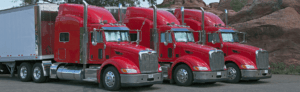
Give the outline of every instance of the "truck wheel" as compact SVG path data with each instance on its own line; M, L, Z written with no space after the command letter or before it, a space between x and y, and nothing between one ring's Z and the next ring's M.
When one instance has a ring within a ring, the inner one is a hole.
M240 70L238 66L232 63L230 63L226 64L226 65L228 72L228 81L226 82L235 83L236 83L240 81L241 75Z
M179 65L178 68L177 66L173 75L175 77L173 77L177 85L183 86L187 86L191 85L193 80L193 76L191 75L193 75L191 69L186 65Z
M19 70L18 71L18 76L21 81L25 82L30 81L32 77L31 78L32 74L32 69L30 68L32 68L31 64L27 63L22 63L20 66Z
M44 76L43 69L41 63L38 63L34 64L32 71L32 78L34 82L39 83L46 82L47 78L48 77Z
M102 73L102 77L101 77L104 88L111 91L119 90L121 86L120 79L120 75L117 70L117 69L113 67L109 67L105 69L103 75Z

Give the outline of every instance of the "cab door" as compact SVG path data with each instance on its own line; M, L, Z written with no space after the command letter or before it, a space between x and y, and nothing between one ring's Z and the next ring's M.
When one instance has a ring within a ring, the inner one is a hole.
M164 60L172 60L174 57L174 49L173 42L172 38L173 38L171 34L172 33L160 33L159 36L160 34L159 38L160 36L159 47L159 59ZM169 35L168 41L169 39L168 43L164 43L166 42L166 37L164 36Z
M89 49L90 47L89 52L89 59L91 62L89 63L98 63L103 61L104 59L105 54L104 51L104 44L103 37L103 33L102 31L100 32L97 31L96 34L97 35L96 38L94 38L94 33L95 32L91 32L90 34ZM95 41L94 39L95 39L97 40Z

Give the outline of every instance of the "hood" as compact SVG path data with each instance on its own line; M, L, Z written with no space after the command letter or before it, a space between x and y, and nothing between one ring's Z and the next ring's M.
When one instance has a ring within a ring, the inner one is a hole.
M202 52L207 52L207 54L210 50L214 50L215 48L205 45L202 45L190 42L187 43L183 42L178 42L175 44L179 47L188 48L188 49L192 49Z
M245 51L254 52L254 54L256 50L260 50L258 49L260 48L252 46L244 44L236 43L225 42L223 45L225 46L223 47L227 47L232 48L236 50L241 50Z
M131 44L127 42L119 42L121 43L114 42L110 42L106 45L112 48L110 49L117 49L115 50L125 51L133 53L137 53L138 55L139 51L145 50L149 50L147 49L151 50L152 50L152 49L139 45Z

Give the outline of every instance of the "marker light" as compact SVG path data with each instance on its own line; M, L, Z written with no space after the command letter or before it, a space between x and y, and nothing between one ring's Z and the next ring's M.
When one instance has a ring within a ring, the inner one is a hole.
M192 67L196 70L203 71L204 70L208 70L208 68L206 67L196 66Z
M253 69L256 68L252 65L241 65L242 68L247 69Z
M122 69L120 70L124 73L136 73L138 72L134 69Z

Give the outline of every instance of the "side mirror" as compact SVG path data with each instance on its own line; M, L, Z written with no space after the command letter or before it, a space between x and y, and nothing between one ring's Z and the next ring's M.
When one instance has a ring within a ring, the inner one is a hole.
M241 32L239 33L243 34L243 41L239 43L247 43L246 38L246 33L245 32Z
M168 43L169 39L169 33L167 31L165 34L165 40L164 45L168 45L169 41Z
M98 37L97 36L97 32L95 27L93 30L93 40L95 40L91 43L94 45L97 45L97 41L98 43L97 39Z
M213 37L212 42L213 44L217 43L218 37L218 33L213 33L212 35Z

